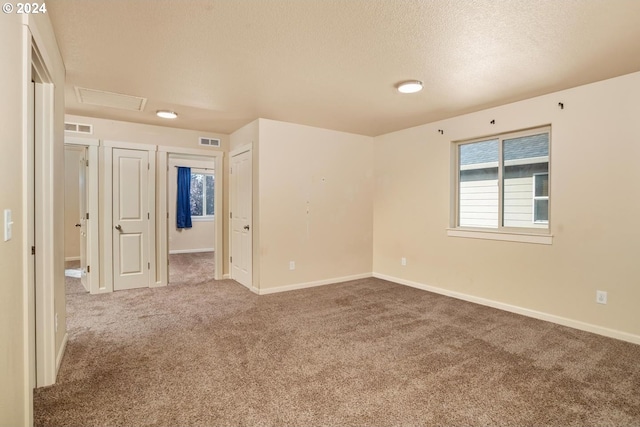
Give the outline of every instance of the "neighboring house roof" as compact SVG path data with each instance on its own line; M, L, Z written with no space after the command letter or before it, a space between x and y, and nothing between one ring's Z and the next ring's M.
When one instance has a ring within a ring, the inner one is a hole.
M530 158L544 157L549 155L549 148L548 133L534 135L504 140L503 152L505 161ZM478 164L498 162L498 139L484 141L470 144L464 144L460 146L460 166Z
M467 165L498 162L498 139L495 140L491 140L468 144L460 145L460 165L462 166Z

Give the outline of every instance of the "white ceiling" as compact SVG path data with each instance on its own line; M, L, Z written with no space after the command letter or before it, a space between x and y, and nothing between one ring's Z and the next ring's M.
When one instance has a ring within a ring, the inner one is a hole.
M48 0L47 6L67 70L66 93L67 113L229 134L257 117L298 123L367 135L377 135L640 70L640 0L187 0ZM81 104L76 100L75 86L148 98L143 112ZM406 79L424 80L424 90L418 94L400 95L393 86ZM170 122L154 117L157 109L172 109L181 116Z

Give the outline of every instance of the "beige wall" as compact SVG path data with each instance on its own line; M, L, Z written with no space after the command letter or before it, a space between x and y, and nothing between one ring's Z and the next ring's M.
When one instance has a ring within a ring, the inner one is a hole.
M640 299L639 276L640 232L634 226L640 216L640 199L629 195L637 195L640 172L637 163L640 156L640 72L609 80L385 135L375 138L375 183L373 268L376 273L541 312L629 334L640 335L637 303ZM450 216L451 141L460 140L537 126L551 123L550 224L554 244L546 245L447 237ZM608 291L608 305L595 304L596 289ZM407 257L407 266L401 266L401 257ZM564 111L558 107L559 101L564 103Z
M176 229L177 171L176 166L182 166L196 168L192 171L198 172L200 168L209 168L208 173L214 173L215 162L211 160L207 161L188 159L169 159L169 166L168 177L169 195L168 199L169 205L168 211L169 217L169 253L196 252L210 250L215 250L215 220L192 220L192 228L186 229Z
M0 69L0 115L2 122L0 129L0 142L2 149L0 160L0 180L3 184L0 194L0 210L11 209L14 223L14 237L8 242L0 241L0 326L0 383L0 426L17 426L26 424L27 416L25 412L25 392L27 388L24 379L24 368L28 358L24 348L25 306L23 296L23 262L22 255L28 246L22 237L23 217L21 185L6 185L10 182L16 183L16 177L21 177L23 172L22 161L22 117L23 104L22 91L25 84L22 66L23 42L22 25L18 15L1 14L0 19L0 47L3 65Z
M75 137L86 137L95 139L125 142L151 144L165 146L170 146L217 151L229 151L229 139L227 135L195 130L189 130L169 127L103 119L67 114L64 121L70 122L93 125L93 133L89 135L69 132L65 134ZM204 137L219 138L221 142L221 148L202 146L197 143L200 136Z
M260 290L282 286L302 284L322 280L335 279L372 272L373 141L370 137L269 120L259 119L259 163L258 173L259 217L259 221ZM296 270L289 270L289 261L295 261Z
M79 162L82 155L82 149L79 147L65 147L65 213L64 217L65 225L65 260L75 259L79 259L80 255L80 245L79 230L75 225L80 221L79 204Z
M48 146L46 168L52 170L47 182L54 207L46 218L53 228L53 240L42 244L53 274L46 281L54 290L54 309L62 326L56 334L56 354L60 349L65 333L64 267L64 197L63 140L62 136L64 103L63 91L64 81L64 70L48 17L44 15L24 16L13 14L1 14L0 19L0 50L3 65L0 69L0 115L2 122L0 129L0 141L2 152L0 159L0 180L3 184L0 194L0 211L11 208L13 215L13 237L9 242L0 241L0 331L0 426L29 425L32 421L31 393L27 375L29 355L25 340L28 310L25 292L23 256L31 244L24 239L25 217L22 179L24 171L23 147L26 142L26 93L28 71L24 65L30 63L30 49L24 28L28 28L48 66L55 85L54 126L53 140Z

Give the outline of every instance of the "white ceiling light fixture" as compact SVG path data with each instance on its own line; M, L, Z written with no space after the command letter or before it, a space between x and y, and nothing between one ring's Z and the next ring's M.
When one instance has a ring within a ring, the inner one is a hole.
M410 81L405 81L398 84L397 86L397 90L401 93L415 93L421 91L423 88L423 84L421 81L415 80L408 80Z
M169 119L174 119L178 117L177 113L167 110L158 110L156 113L157 116L162 118Z

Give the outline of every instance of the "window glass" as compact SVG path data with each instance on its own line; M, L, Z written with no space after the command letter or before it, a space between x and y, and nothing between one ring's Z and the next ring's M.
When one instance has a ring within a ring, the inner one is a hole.
M498 166L499 150L498 139L459 145L459 226L498 228L498 208L499 204L498 189Z
M548 133L541 133L521 137L504 139L503 146L503 226L508 227L530 228L540 226L536 222L536 215L534 210L543 209L542 204L535 205L534 192L539 186L543 192L545 184L541 183L537 178L548 172Z
M535 176L536 179L535 184L535 197L548 197L548 174L540 174Z
M211 175L205 175L206 191L206 215L214 215L214 177Z
M192 216L203 216L203 196L204 192L203 179L203 175L195 173L191 175L191 191L190 195L191 213Z
M549 202L548 199L543 199L539 200L534 200L534 221L539 222L548 222L548 206Z
M548 184L548 173L534 174L534 195L533 199L534 206L533 219L535 223L548 223L548 207L549 203Z
M457 226L463 227L506 228L548 228L549 210L549 127L530 132L514 132L475 142L457 143Z

